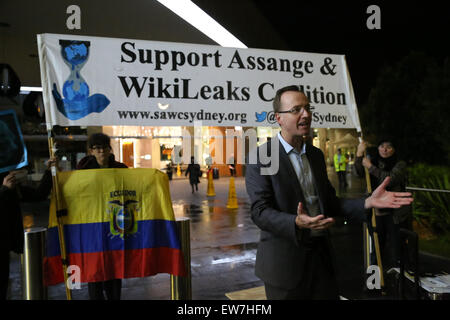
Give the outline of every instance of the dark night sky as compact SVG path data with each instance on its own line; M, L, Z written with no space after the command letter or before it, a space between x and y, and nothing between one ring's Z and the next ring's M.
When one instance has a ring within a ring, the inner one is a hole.
M374 1L315 1L311 2L301 1L274 0L268 1L253 1L287 44L288 47L271 47L255 38L251 32L247 32L250 28L245 22L237 26L235 18L232 25L226 13L215 11L211 1L199 1L193 1L198 3L202 8L221 23L250 48L260 48L324 53L345 54L354 88L358 105L364 104L371 87L375 82L380 69L387 64L393 64L412 50L418 50L441 59L449 54L448 48L450 25L450 15L443 1L425 1L417 2L395 1L384 2ZM372 4L377 4L381 10L381 30L369 30L366 26L366 21L371 14L366 13L367 7ZM235 6L235 10L239 10L239 1L231 1L226 2Z

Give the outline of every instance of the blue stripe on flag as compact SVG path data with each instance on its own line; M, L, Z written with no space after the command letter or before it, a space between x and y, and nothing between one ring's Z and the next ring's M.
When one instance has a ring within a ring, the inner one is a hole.
M86 253L116 250L143 249L148 248L164 247L180 249L178 237L176 230L176 222L167 220L144 220L138 222L138 229L136 233L123 237L115 236L110 233L110 222L65 225L64 230L66 241L66 248L68 253ZM57 227L51 227L47 233L47 257L60 255Z

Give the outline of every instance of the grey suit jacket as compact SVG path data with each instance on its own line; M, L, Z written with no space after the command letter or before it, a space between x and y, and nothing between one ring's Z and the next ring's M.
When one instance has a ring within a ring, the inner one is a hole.
M310 229L298 229L295 224L298 202L306 203L294 169L285 150L276 136L265 146L260 146L270 150L270 143L279 143L279 171L272 175L261 175L260 167L269 166L261 164L259 156L256 164L248 164L246 170L246 188L251 201L251 215L254 222L261 230L260 242L258 246L255 270L256 275L265 282L277 287L292 289L297 286L303 274L306 251L305 243L310 235ZM308 144L305 149L312 170L314 183L319 199L321 213L327 216L345 215L350 219L355 219L359 221L365 221L366 215L364 208L364 199L339 199L327 176L326 166L323 154L320 149Z

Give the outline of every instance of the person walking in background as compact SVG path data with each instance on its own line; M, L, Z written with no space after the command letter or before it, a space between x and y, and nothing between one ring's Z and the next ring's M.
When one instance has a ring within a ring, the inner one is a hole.
M77 165L77 169L89 169L112 168L128 168L125 164L116 161L113 152L111 154L110 137L102 133L95 133L90 136L87 141L88 155L80 160ZM89 300L105 300L104 291L106 294L106 298L109 300L120 300L122 283L121 279L106 280L108 281L90 282L88 284Z
M188 166L186 170L185 175L186 177L189 173L189 181L192 188L192 193L194 193L194 185L195 187L195 191L198 191L198 183L200 183L199 179L201 175L200 165L195 163L195 160L193 156L191 158L191 162Z
M230 176L232 177L236 176L236 169L235 158L233 154L232 154L229 159L228 164L229 162L228 167L230 171Z
M171 159L167 164L166 167L166 172L168 176L168 179L171 180L172 180L173 172L173 164Z
M371 156L364 156L364 153L367 149L367 143L363 140L358 146L355 164L356 172L361 177L365 176L365 167L369 171L372 190L378 187L386 177L390 177L390 182L387 187L387 190L396 192L399 191L403 192L406 190L407 176L407 169L406 162L399 160L395 151L394 145L391 138L383 138L378 143L377 151ZM399 263L400 241L399 232L400 228L412 230L412 211L410 206L405 206L395 209L376 209L376 229L378 234L381 254L387 260L383 263L388 267L398 267ZM373 230L371 220L368 220L369 233L373 236ZM377 258L372 249L373 255L371 259L374 264Z
M334 164L336 172L338 176L339 186L339 191L342 192L346 191L347 185L348 185L346 179L346 169L347 159L341 152L341 148L337 148L337 154L334 155Z

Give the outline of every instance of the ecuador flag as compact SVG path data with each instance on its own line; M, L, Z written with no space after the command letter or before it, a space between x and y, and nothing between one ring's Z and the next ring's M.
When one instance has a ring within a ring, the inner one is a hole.
M150 276L159 273L167 273L184 277L185 272L170 195L167 175L158 170L138 168L136 169L97 169L62 172L58 172L58 181L63 205L68 211L67 216L63 217L66 249L70 265L77 265L81 271L81 282L94 282L125 278ZM52 195L47 239L47 252L44 265L46 285L54 285L64 281L57 226L55 199Z

